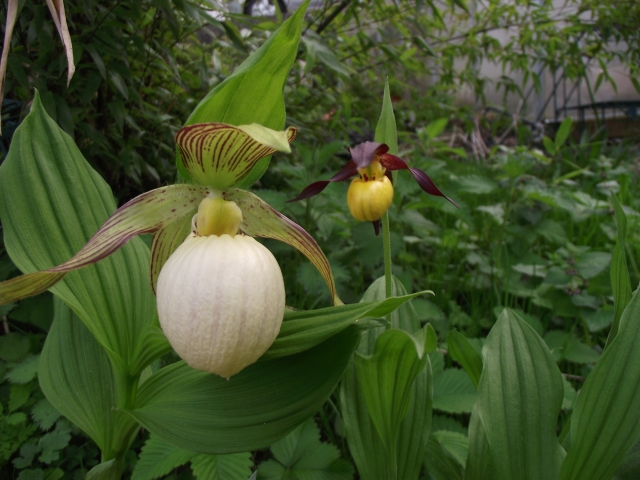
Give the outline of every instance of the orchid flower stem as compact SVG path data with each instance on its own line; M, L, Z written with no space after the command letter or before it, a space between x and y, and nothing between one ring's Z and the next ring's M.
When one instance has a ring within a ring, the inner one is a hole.
M385 284L385 297L388 298L392 296L392 268L391 253L390 236L389 215L388 211L382 217L383 242L384 260ZM390 329L391 316L390 313L387 317L388 323L386 328Z

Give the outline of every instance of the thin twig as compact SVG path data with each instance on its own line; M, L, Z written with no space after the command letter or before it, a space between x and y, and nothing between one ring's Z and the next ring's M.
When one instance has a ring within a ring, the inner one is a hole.
M320 34L324 29L326 29L335 18L351 3L351 0L343 0L325 20L320 24L316 30L316 33Z

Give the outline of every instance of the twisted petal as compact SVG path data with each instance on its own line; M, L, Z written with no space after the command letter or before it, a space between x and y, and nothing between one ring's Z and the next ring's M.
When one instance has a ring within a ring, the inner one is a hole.
M443 197L455 206L459 208L455 202L441 192L427 174L421 170L409 167L405 161L398 157L387 153L388 147L384 144L381 146L386 148L384 151L377 154L381 165L390 171L397 170L409 170L423 191L430 194L430 195Z
M156 293L157 280L161 270L167 260L189 235L191 231L191 221L193 216L197 211L197 205L194 202L195 208L187 213L182 217L160 228L154 235L151 250L151 264L150 268L151 284L154 293Z
M287 201L286 203L298 201L312 197L320 193L332 182L344 181L354 176L358 173L357 168L358 168L353 160L350 160L348 164L339 172L328 180L315 182L309 185L295 198Z
M39 294L52 286L68 272L96 262L116 251L136 235L154 232L170 224L191 212L209 192L209 188L191 185L179 184L156 189L138 196L114 212L80 251L66 262L50 269L25 275L0 283L0 306L28 296Z
M278 151L290 153L289 143L293 141L296 135L296 128L290 127L285 131L278 132L256 124L241 126L235 126L219 123L202 123L186 126L178 131L176 139L183 165L196 183L213 187L220 190L234 186L246 177L259 160Z
M279 240L292 246L305 255L319 271L329 288L334 304L339 305L343 304L337 294L334 280L328 260L314 239L300 226L275 210L254 194L240 189L231 189L223 193L224 199L236 202L243 214L243 220L240 227L242 231L248 235Z

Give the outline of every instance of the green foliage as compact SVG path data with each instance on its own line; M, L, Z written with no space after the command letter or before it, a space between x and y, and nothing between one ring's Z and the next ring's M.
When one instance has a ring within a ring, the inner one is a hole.
M616 215L617 227L617 242L613 254L613 258L611 264L611 281L614 299L614 317L613 322L609 336L608 342L613 340L617 334L620 327L620 320L623 312L631 299L631 286L626 258L626 247L627 219L622 207L614 193L612 199Z
M33 88L39 89L46 110L68 134L77 139L81 152L111 185L118 197L129 197L163 183L175 173L171 153L174 149L173 135L195 105L195 99L202 97L224 72L208 72L205 60L225 38L221 33L220 25L196 2L145 0L126 5L117 1L80 0L66 3L66 15L72 37L76 74L67 87L64 54L48 10L40 1L28 0L22 8L14 32L6 87L7 97L21 100L26 108L33 95ZM200 37L205 43L197 40L196 31Z
M340 452L335 446L320 441L320 432L314 420L309 419L294 430L287 436L272 445L270 449L275 458L261 463L258 469L258 479L273 480L284 480L290 478L295 478L301 480L350 480L354 478L354 469L350 463L340 458Z
M433 376L430 368L431 362L426 355L419 361L427 364L420 370L408 392L410 398L408 406L398 404L399 410L406 409L406 413L395 418L388 415L400 415L396 408L385 411L370 411L366 395L372 396L376 392L365 393L356 364L352 362L347 368L340 386L340 401L342 417L345 423L349 448L361 476L365 478L374 478L386 479L394 472L400 478L416 478L420 472L422 461L422 454L426 447L431 421L433 386ZM393 334L393 336L411 342L408 347L408 358L416 358L418 349L412 338L421 336L420 324L413 306L407 302L391 314L391 327L403 337ZM358 348L359 355L374 355L377 341L386 331L383 326L365 332ZM367 301L386 297L385 278L381 277L369 287L362 300ZM380 424L400 421L397 439L383 439L379 433ZM400 295L406 292L402 284L397 278L392 278L392 295ZM431 333L420 338L431 350L434 346ZM394 365L392 358L388 364L380 363L380 367L391 370ZM381 391L380 397L394 393ZM412 361L407 369L415 368Z
M640 407L640 389L638 385L638 376L635 371L637 364L635 358L639 353L636 347L637 337L640 333L640 295L637 289L621 318L619 335L611 342L587 379L576 402L571 421L571 446L561 472L560 479L601 479L610 478L622 463L626 453L640 438L640 425L637 412Z
M301 362L294 397L305 385L303 367L321 381L323 393L268 434L251 432L251 448L267 445L313 414L332 389L362 330L366 330L358 352L370 356L385 327L384 312L356 302L382 270L381 242L369 225L354 223L345 204L346 184L332 184L319 198L295 204L283 203L308 184L344 163L345 146L373 138L385 76L385 120L393 102L400 131L397 150L411 165L425 170L461 209L424 195L403 171L395 178L396 195L390 213L395 294L432 289L437 296L402 304L390 323L414 335L427 320L443 342L414 381L407 413L400 421L397 451L400 478L414 479L421 473L437 479L534 478L533 467L521 461L547 451L543 478L558 478L558 430L567 456L559 478L634 478L637 472L635 376L631 369L634 343L632 285L638 283L639 215L637 149L625 143L611 145L585 134L576 143L570 118L539 145L505 147L484 120L452 106L452 93L469 86L480 99L488 88L523 96L526 88L541 88L540 68L561 69L569 79L583 78L594 89L608 81L607 61L622 61L638 72L637 2L569 2L579 10L557 23L551 2L493 2L486 8L469 8L462 2L331 2L286 26L232 75L233 71L280 22L230 15L213 21L199 2L145 0L132 5L111 1L82 0L66 4L79 72L67 88L62 52L44 4L25 1L9 55L8 97L28 101L37 86L44 108L77 143L79 150L44 121L29 137L18 132L4 169L18 169L16 158L30 160L34 138L51 140L47 152L66 149L59 166L68 172L48 185L31 176L27 187L7 181L0 187L11 212L2 214L8 251L39 267L68 259L115 207L110 190L86 165L74 172L84 154L121 199L174 179L174 134L206 92L215 87L191 120L250 121L283 125L282 84L290 123L300 128L293 158L276 159L257 185L257 195L307 228L328 255L342 299L353 304L327 312L309 310L328 301L319 273L291 249L268 242L284 269L289 304L307 310L288 312L282 334L249 379L225 386L188 371L193 384L164 383L182 364L156 370L175 359L167 357L143 374L136 406L105 394L137 379L111 376L120 370L139 373L166 350L150 348L154 316L121 309L112 298L85 311L96 295L83 285L120 284L133 256L99 278L71 276L60 292L84 323L56 300L56 321L50 294L0 308L0 316L10 332L0 336L0 465L2 478L71 478L71 472L101 479L130 473L132 461L109 440L116 425L124 438L136 432L135 422L116 403L156 433L146 442L133 478L159 478L172 472L180 478L247 478L253 463L248 454L221 456L188 452L166 444L161 437L196 450L202 438L229 439L202 419L228 420L225 408L251 408L262 421L270 415L266 403L287 408L259 392L274 378L265 365ZM290 474L352 479L352 458L362 478L386 478L389 460L362 388L362 378L352 362L343 379L338 402L345 424L324 422L322 434L337 446L322 442L312 420L272 446L273 458L259 464L260 475L278 479ZM30 207L42 198L69 198L38 220L61 226L43 230ZM491 86L476 68L487 59L509 72ZM538 389L516 406L492 401L499 392L520 399L532 377ZM267 45L277 45L283 60L277 75L263 75L271 66ZM59 414L63 412L113 458L99 463L99 451ZM585 68L584 53L604 67L593 86ZM18 272L0 248L0 281ZM214 393L226 389L241 399L220 408ZM384 299L384 282L376 281L365 297L367 301ZM30 224L29 243L12 238L13 226ZM94 191L81 192L67 179L83 177L94 183ZM498 348L516 342L534 349L532 359L521 348L497 355ZM481 156L472 140L482 133L489 147ZM517 33L500 43L493 35L508 26ZM224 96L242 83L253 95ZM101 202L103 210L93 218L83 206ZM528 418L544 424L544 436L532 432ZM335 406L327 404L320 415L337 419ZM19 168L26 176L42 167L29 164ZM72 366L91 357L94 369ZM514 364L531 373L523 381ZM622 40L629 47L623 51L611 47ZM519 140L532 138L518 125ZM37 389L38 377L51 402ZM73 211L76 218L62 218L62 211ZM137 243L135 259L147 248ZM558 368L566 374L560 390ZM51 329L42 355L43 334ZM82 404L99 413L82 412ZM306 32L298 46L297 31ZM522 74L522 85L510 78Z
M434 387L433 408L442 411L449 413L470 413L477 398L475 387L469 377L463 370L457 369L446 369L434 376Z
M486 432L497 477L507 479L524 479L557 478L563 460L566 454L556 438L557 417L560 411L563 397L562 377L553 356L539 336L521 319L514 313L504 310L488 337L483 352L483 370L478 388L478 411ZM511 398L519 398L515 403Z
M132 480L151 480L164 477L170 473L188 462L191 462L191 468L195 477L201 480L229 480L249 478L253 462L249 453L239 453L227 455L214 455L198 454L180 449L152 435L146 441L132 475Z
M135 407L126 411L141 424L164 440L190 451L215 454L223 454L266 447L277 440L301 422L316 412L334 389L357 343L359 332L352 326L317 346L298 354L253 364L229 380L190 368L182 361L162 369L143 383L139 390ZM252 413L247 419L247 411Z
M73 141L47 114L37 94L31 112L15 133L11 150L0 169L0 189L1 193L0 214L3 224L5 245L16 265L24 272L43 270L62 263L78 252L99 227L116 208L110 188L102 178L90 167ZM149 249L137 237L115 254L97 264L69 274L52 290L72 308L121 369L132 363L136 345L144 328L152 322L155 314L155 300L148 284ZM101 286L89 291L87 285Z

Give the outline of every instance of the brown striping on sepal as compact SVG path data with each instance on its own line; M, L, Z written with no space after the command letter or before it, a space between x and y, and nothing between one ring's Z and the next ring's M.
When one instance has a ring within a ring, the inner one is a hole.
M80 251L66 262L50 269L21 276L0 283L0 304L9 303L15 300L40 293L48 289L63 277L65 273L97 262L114 252L135 236L145 233L152 233L193 211L194 205L193 199L200 200L210 192L208 188L194 185L178 184L152 190L135 198L114 212ZM26 286L30 281L32 286Z
M191 218L197 213L197 208L195 208L182 217L161 228L154 234L151 249L151 263L150 272L152 291L156 294L156 286L158 277L162 268L168 259L173 253L184 241L189 235L191 231Z
M276 152L275 148L262 144L240 128L222 123L202 123L186 126L179 130L176 136L176 140L183 165L196 183L209 186L221 190L228 188L236 184L246 177L259 160ZM296 130L293 126L286 131L287 140L291 142L295 139Z
M4 282L0 282L0 305L8 304L29 296L36 295L45 291L54 285L66 275L66 272L61 272L41 271L20 276Z

